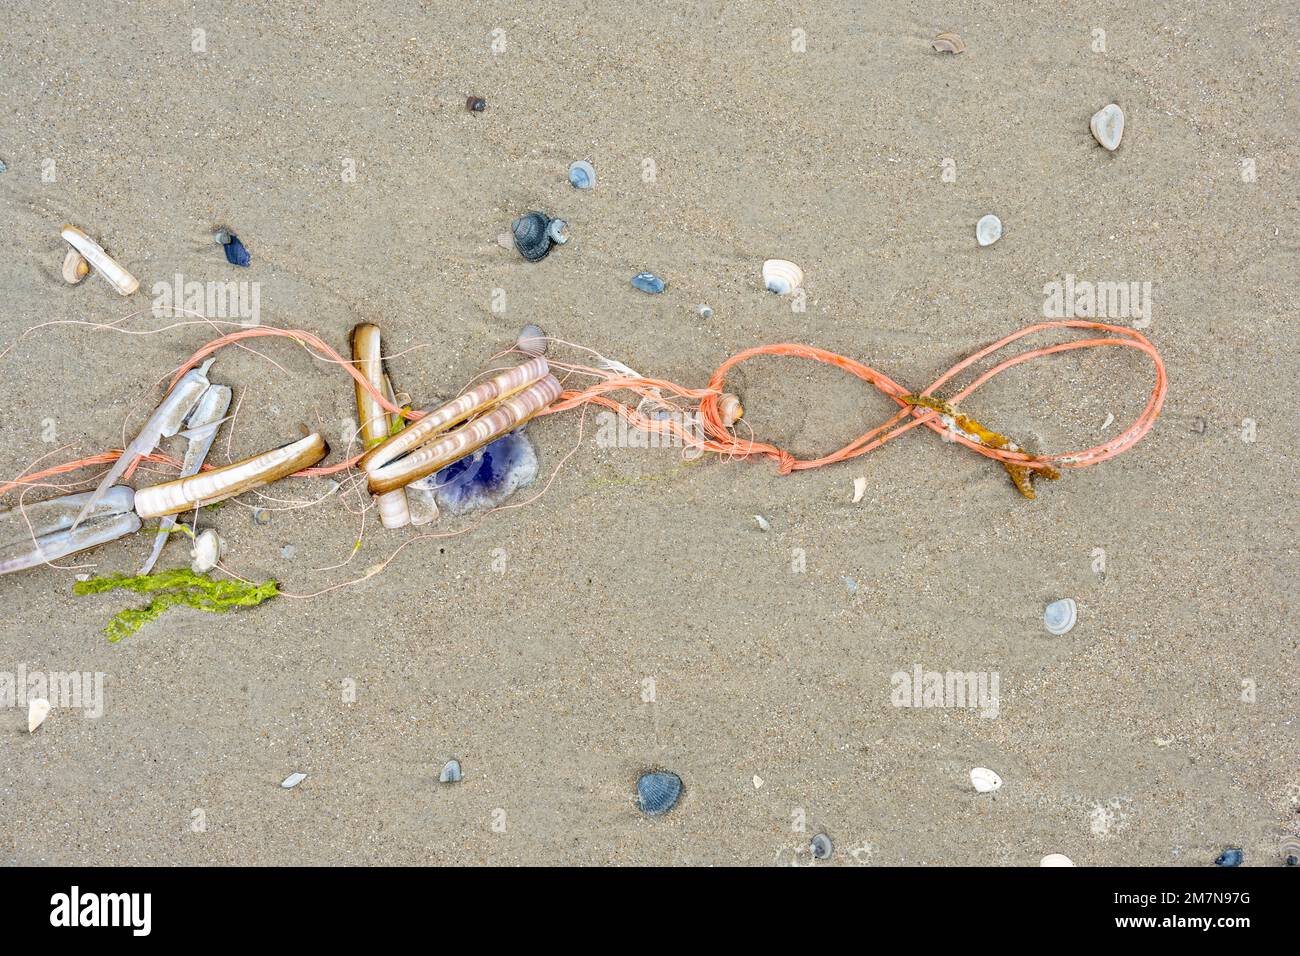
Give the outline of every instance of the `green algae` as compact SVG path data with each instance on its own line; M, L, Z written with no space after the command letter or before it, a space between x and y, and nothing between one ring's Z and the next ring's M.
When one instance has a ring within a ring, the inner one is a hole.
M106 575L93 577L74 585L74 594L81 596L104 593L118 589L154 595L147 605L118 612L103 630L109 641L115 643L139 630L144 625L160 617L172 607L183 606L211 613L224 613L234 608L255 606L279 594L278 583L271 579L259 584L234 580L215 580L205 574L197 574L185 567L143 575Z

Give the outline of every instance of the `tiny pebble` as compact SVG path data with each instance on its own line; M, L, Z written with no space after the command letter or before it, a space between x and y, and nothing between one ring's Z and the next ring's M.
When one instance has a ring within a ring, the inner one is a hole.
M1215 865L1221 867L1236 867L1241 865L1244 858L1244 854L1242 848L1230 847L1222 852L1214 861Z
M756 774L752 778L753 785L756 790L761 788L764 782L762 778Z
M305 779L307 775L301 772L293 772L286 777L279 786L285 789L291 789L295 787Z
M632 278L631 283L633 287L641 291L652 294L658 294L664 291L666 284L662 279L650 272L641 272Z

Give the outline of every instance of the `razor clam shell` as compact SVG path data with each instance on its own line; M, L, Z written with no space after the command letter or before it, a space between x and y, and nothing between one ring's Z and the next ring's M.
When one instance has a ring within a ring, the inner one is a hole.
M37 538L70 528L78 512L92 496L93 492L83 492L14 507L0 512L0 545L19 543L29 545ZM92 519L124 513L133 510L135 491L127 486L114 486L93 505L87 516Z
M391 402L393 398L391 384L383 370L380 329L372 324L364 323L356 326L352 333L353 364L373 387L385 392ZM390 415L368 389L356 381L355 390L360 435L364 447L369 448L383 443L390 435ZM410 525L410 516L404 492L400 490L376 497L376 504L382 526L387 529L397 529Z
M313 433L302 439L224 467L152 486L137 491L135 500L136 512L142 518L160 517L208 505L268 484L317 463L329 453L328 445L319 433Z
M138 280L106 253L104 249L79 228L66 223L62 228L61 235L69 244L73 246L90 265L107 279L121 295L126 296L133 294L139 286Z
M370 475L392 462L404 454L426 443L435 435L466 419L476 411L516 393L547 376L550 368L543 357L537 357L516 367L506 370L429 413L362 457L358 465Z
M141 525L140 517L129 511L82 524L77 527L41 536L33 542L15 544L0 549L0 575L22 570L65 557L111 541L138 530Z
M368 472L371 493L378 494L408 485L413 481L436 472L523 424L556 400L562 390L557 380L549 375L519 393L494 405L479 418L418 448L405 458Z

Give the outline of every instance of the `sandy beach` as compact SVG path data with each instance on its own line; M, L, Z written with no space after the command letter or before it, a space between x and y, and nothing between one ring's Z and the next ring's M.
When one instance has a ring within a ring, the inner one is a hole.
M255 283L260 325L307 330L343 352L357 322L380 325L395 385L420 405L454 395L534 322L556 339L551 355L588 361L590 348L648 375L700 389L729 355L764 343L802 342L849 356L919 390L968 354L1045 317L1052 282L1138 284L1145 310L1099 320L1143 331L1163 356L1170 388L1158 422L1136 447L1020 497L996 463L919 428L854 461L782 476L774 463L598 443L596 410L549 415L527 426L541 465L526 506L389 532L323 479L289 479L204 513L239 576L280 581L283 597L222 616L177 609L115 644L100 629L139 594L73 595L77 574L136 573L154 537L145 532L49 566L0 577L0 672L102 674L102 715L60 706L30 735L25 704L0 709L0 862L11 865L541 864L806 865L814 833L834 840L830 865L1031 865L1056 852L1080 865L1205 866L1236 846L1249 866L1280 866L1279 841L1300 832L1296 601L1296 302L1300 209L1294 7L1270 2L1222 11L1161 4L665 4L376 3L354 13L296 3L60 3L0 10L0 353L0 479L124 445L190 353L250 316L166 317L155 308L161 283ZM1138 417L1154 387L1151 361L1131 348L1053 354L1009 370L964 400L962 410L1040 453L1098 446ZM282 339L223 349L209 375L234 389L239 416L219 434L210 460L223 465L320 429L340 457L356 407L348 375ZM894 401L843 371L791 358L759 358L729 376L753 433L804 458L829 453L895 413ZM996 715L960 706L896 706L896 674L996 674ZM127 298L95 274L74 287L61 280L65 221L95 237L141 281ZM495 240L533 208L568 221L572 239L535 264ZM637 809L637 777L658 768L681 775L682 799L656 819ZM804 269L802 305L763 290L761 266L776 257ZM1089 117L1111 102L1126 115L1122 145L1108 153L1089 134ZM1044 606L1066 596L1077 601L1078 624L1061 637L1044 630ZM224 224L251 250L250 268L229 266L211 235ZM580 158L595 166L595 189L574 190L565 171ZM1002 239L981 249L974 224L987 213L1001 218ZM997 772L1002 788L978 794L968 776L978 766ZM667 280L657 297L629 285L642 269ZM958 56L930 49L943 30L965 39ZM187 566L186 542L175 541L159 567ZM437 782L448 758L462 762L461 783ZM380 574L356 581L410 540ZM151 464L134 485L169 475Z

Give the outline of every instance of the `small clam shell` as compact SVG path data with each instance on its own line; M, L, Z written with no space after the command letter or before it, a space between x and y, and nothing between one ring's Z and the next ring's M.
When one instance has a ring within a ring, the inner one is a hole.
M980 246L988 246L998 241L1002 235L1002 223L997 216L991 214L983 216L977 223L976 230L977 241Z
M281 782L280 786L285 789L292 789L305 780L307 775L302 772L292 772Z
M1071 598L1065 598L1053 602L1046 607L1044 614L1044 626L1051 634L1059 636L1068 633L1075 625L1077 621L1077 603Z
M531 211L514 220L512 227L512 239L514 247L526 260L534 262L539 261L548 255L554 243L553 239L548 233L551 221L543 212Z
M1092 116L1090 122L1090 129L1096 141L1109 151L1115 151L1120 143L1124 131L1125 119L1122 109L1116 104L1112 103L1104 107Z
M90 265L80 253L75 249L70 248L65 256L62 267L62 278L69 284L75 285L81 282L90 272Z
M568 242L570 237L570 232L569 227L566 221L559 219L552 219L547 228L547 236L556 244L564 244Z
M960 36L951 32L944 32L933 38L930 42L932 49L938 52L957 54L963 53L966 49L966 44Z
M970 781L977 792L984 793L993 792L1001 788L1003 781L997 773L987 768L977 767L970 771Z
M642 775L637 782L638 803L641 810L649 816L658 816L667 812L678 802L683 786L680 777L675 773L664 771L658 771Z
M744 412L742 404L736 395L729 393L723 393L718 400L717 407L719 416L724 426L729 428L737 421L743 417Z
M463 778L461 766L458 760L453 758L446 763L442 769L439 778L439 783L453 783L460 782Z
M591 163L584 160L572 162L568 170L568 177L572 187L585 190L594 188L596 180L596 173Z
M1063 854L1053 853L1043 857L1040 862L1040 867L1073 867L1075 865L1071 859Z
M29 701L28 714L28 732L32 733L47 719L51 709L51 703L45 698L35 698Z
M794 263L785 260L771 259L763 262L762 273L764 285L767 290L780 295L789 294L803 285L804 277L802 269Z
M197 535L190 553L192 560L191 568L197 574L205 573L215 567L220 559L223 549L223 543L215 530L206 528Z
M1300 836L1290 835L1283 838L1280 849L1284 865L1289 866L1295 866L1300 865Z
M546 354L548 347L547 335L542 328L534 324L529 324L522 328L517 339L516 345L519 350L530 356L537 357Z
M1221 867L1236 867L1241 866L1244 860L1244 853L1242 849L1238 847L1228 847L1214 860L1214 865Z
M810 840L809 845L810 852L814 859L819 860L825 860L830 859L833 853L833 843L830 837L824 833L819 833Z

